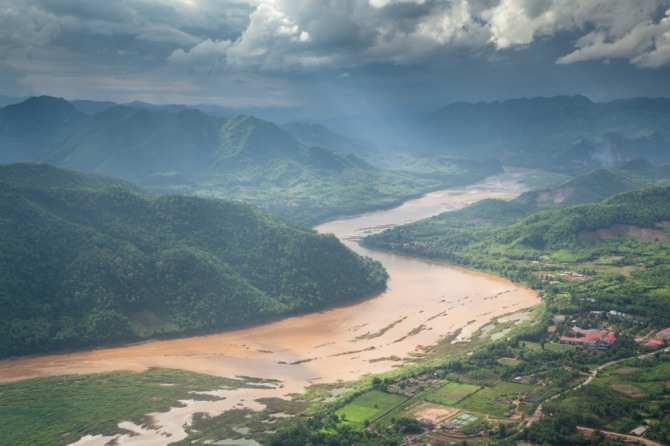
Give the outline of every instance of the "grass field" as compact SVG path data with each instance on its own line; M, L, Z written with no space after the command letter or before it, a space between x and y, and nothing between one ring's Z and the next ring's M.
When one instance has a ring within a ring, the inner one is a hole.
M514 367L521 363L521 360L510 358L505 357L503 358L498 359L498 362L503 365L510 367Z
M338 416L347 422L362 427L366 420L372 422L406 400L406 398L399 395L389 394L374 390L357 397L348 404L336 412Z
M463 426L478 420L478 417L474 415L466 413L462 413L457 416L451 420L452 423L457 425L458 426Z
M15 445L21 444L53 446L71 443L88 434L113 434L119 432L118 423L124 421L142 422L147 413L165 411L172 407L180 406L178 400L197 399L213 399L209 396L195 394L190 392L212 390L222 387L245 387L245 381L196 374L191 372L166 369L151 369L142 373L122 372L42 378L0 385L0 436L2 444Z
M441 387L425 395L425 400L435 403L445 405L454 405L464 398L479 390L481 388L475 385L463 384L452 382L448 382Z
M500 381L494 387L486 387L475 393L467 397L455 406L465 410L497 416L503 416L504 412L510 408L511 401L518 398L519 395L533 390L536 386L532 385L504 382Z

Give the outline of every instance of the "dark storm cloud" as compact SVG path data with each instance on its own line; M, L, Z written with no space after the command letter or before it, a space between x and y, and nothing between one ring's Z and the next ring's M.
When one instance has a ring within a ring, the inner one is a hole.
M0 0L0 68L3 80L1 93L35 92L65 96L118 100L140 99L156 102L209 102L244 105L303 105L354 101L382 104L427 104L452 98L493 99L516 96L583 93L602 98L645 93L670 94L662 79L670 68L670 0L277 0L117 0L110 2L90 0Z

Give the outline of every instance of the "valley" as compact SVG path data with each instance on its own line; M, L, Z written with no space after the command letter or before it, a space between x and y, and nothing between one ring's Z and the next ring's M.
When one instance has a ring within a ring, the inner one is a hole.
M216 376L248 376L279 381L268 388L234 391L218 390L217 396L226 400L188 404L174 423L160 414L156 430L133 427L127 423L123 426L138 435L91 437L76 444L101 444L116 437L120 444L153 444L160 444L164 434L177 441L183 435L184 413L206 412L216 414L227 409L259 408L256 399L282 397L303 392L308 385L329 383L343 385L369 374L387 372L421 354L423 349L446 339L466 340L488 321L505 314L518 312L535 305L539 301L535 293L503 279L438 263L366 250L362 252L381 262L389 272L388 291L359 303L225 333L162 341L154 341L117 348L0 361L0 379L5 382L41 377L129 370L138 372L151 368L183 369ZM370 231L372 227L382 228L458 208L486 197L512 198L523 190L523 172L513 171L466 188L437 192L407 203L397 209L372 213L323 225L317 229L321 232L332 232L352 246L351 238Z
M332 133L324 126L301 123L279 125L249 116L214 116L192 109L89 103L90 116L64 100L40 96L0 109L0 161L21 161L0 166L2 306L0 369L0 434L14 443L100 445L111 443L144 445L208 443L241 445L368 444L438 444L460 440L475 444L617 444L612 432L633 432L663 442L668 436L664 380L670 355L664 351L668 310L668 165L668 146L662 131L666 103L645 117L631 119L621 136L610 131L637 102L622 101L603 107L582 97L561 97L472 105L455 104L437 113L398 121L396 131L423 130L418 149L363 142ZM548 137L502 130L500 116L507 114L514 127L534 126L535 115L569 114L581 110L595 125L579 127L570 117L553 132L538 123ZM452 150L472 131L479 132L469 159ZM623 370L641 370L640 376L612 370L595 376L599 366L620 362ZM478 130L457 119L458 110L480 118ZM324 141L352 154L317 146ZM91 408L90 394L100 401L100 411ZM453 135L444 135L443 118L450 124Z

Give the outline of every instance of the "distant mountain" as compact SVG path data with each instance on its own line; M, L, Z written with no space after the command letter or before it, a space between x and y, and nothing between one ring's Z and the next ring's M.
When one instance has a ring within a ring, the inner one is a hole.
M550 98L519 99L489 103L453 103L436 112L417 116L408 126L406 143L414 142L429 154L457 154L468 153L477 158L495 157L508 164L571 172L578 172L597 167L617 167L635 158L644 158L656 164L670 163L670 99L652 99L642 98L604 103L595 103L582 96L559 96Z
M280 127L296 139L305 144L326 147L341 153L350 153L370 161L374 159L377 165L383 164L383 154L379 146L361 141L355 140L339 134L331 132L325 125L318 123L292 121Z
M92 115L100 113L105 111L111 108L118 106L119 104L113 102L107 101L78 100L77 100L69 101L77 111L81 112L88 115Z
M65 100L44 96L30 98L23 102L6 106L0 110L0 163L5 163L19 161L38 161L49 153L54 143L72 136L83 127L87 120L87 116L75 110L73 106Z
M153 175L176 172L186 175L196 174L209 166L213 161L218 146L220 121L195 110L184 110L175 114L118 106L91 117L87 127L72 137L53 147L52 153L41 160L72 169L96 172L103 172L141 182Z
M18 103L23 101L27 98L23 97L22 98L16 97L12 97L4 95L0 95L0 108L9 105Z
M389 206L430 190L479 179L499 171L500 165L454 158L432 169L431 175L421 175L411 169L404 171L382 170L351 154L337 153L325 147L301 142L273 123L249 116L239 115L223 117L209 115L194 109L178 107L171 109L161 106L111 106L100 103L76 102L81 110L103 109L99 113L87 115L62 99L42 97L29 100L0 110L0 162L40 162L83 171L103 173L121 177L160 192L177 193L197 193L239 199L262 207L289 221L310 225L332 216L355 213L374 208Z
M230 201L182 196L153 196L122 181L104 176L76 173L44 165L19 164L0 167L0 252L0 337L0 357L90 346L226 328L288 314L314 310L368 296L385 288L386 273L378 263L360 257L343 246L335 237L287 226L248 206Z

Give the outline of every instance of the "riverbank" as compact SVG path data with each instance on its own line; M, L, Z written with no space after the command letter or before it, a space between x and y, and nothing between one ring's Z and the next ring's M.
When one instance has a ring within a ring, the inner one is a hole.
M495 178L467 188L435 192L391 210L377 212L325 224L316 229L321 232L332 232L355 250L382 262L390 274L387 291L374 298L355 304L234 331L197 337L152 342L115 348L11 360L0 363L0 382L40 377L126 370L141 371L151 367L181 369L218 376L249 376L278 380L282 383L273 389L254 389L238 394L224 391L221 395L230 407L247 407L257 399L301 393L311 384L353 381L365 375L385 372L405 363L411 355L439 342L459 330L463 339L494 318L531 307L540 301L535 293L503 279L434 262L371 251L358 247L354 240L362 234L458 208L480 199L493 197L510 198L524 190L516 176ZM191 410L185 409L177 422L161 421L160 429L135 429L136 434L114 437L119 444L163 444L165 434L174 439L184 435L184 422L189 414L211 410L199 404ZM77 444L100 444L101 438L91 438ZM212 414L219 411L211 405Z

